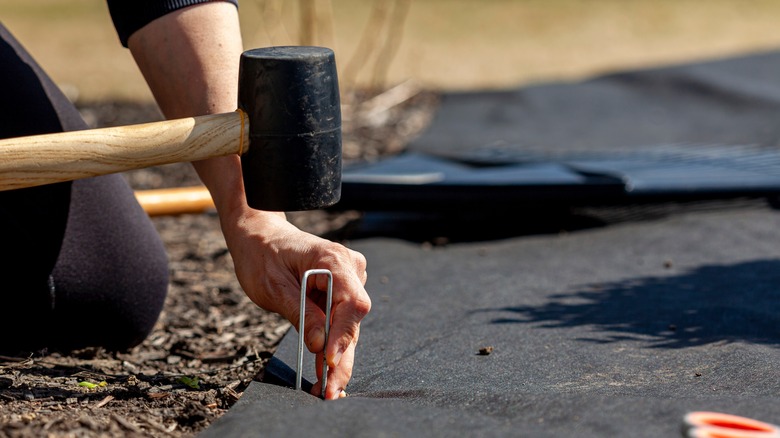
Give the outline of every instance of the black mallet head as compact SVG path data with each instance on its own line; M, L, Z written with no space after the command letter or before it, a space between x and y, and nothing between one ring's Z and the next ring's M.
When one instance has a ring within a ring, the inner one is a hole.
M330 206L339 201L341 193L341 114L338 81L333 50L321 47L299 46L283 46L248 50L242 54L240 62L238 107L248 115L249 135L248 150L241 155L244 181L248 204L253 208L276 211L294 211L318 209Z

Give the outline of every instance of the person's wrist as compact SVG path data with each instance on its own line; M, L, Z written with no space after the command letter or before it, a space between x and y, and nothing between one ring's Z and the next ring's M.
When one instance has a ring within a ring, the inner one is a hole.
M218 210L220 221L223 225L223 230L226 234L231 233L233 227L227 226L232 224L239 229L246 229L256 233L259 230L271 230L281 225L288 223L284 212L276 212L257 210L250 207L244 201L230 208L224 209L222 211Z

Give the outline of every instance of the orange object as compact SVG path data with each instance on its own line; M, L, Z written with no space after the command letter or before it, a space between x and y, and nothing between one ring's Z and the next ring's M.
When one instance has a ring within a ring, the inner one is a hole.
M203 186L195 186L193 187L187 187L136 191L135 195L139 203L150 216L172 215L202 213L215 209L213 201L207 189Z
M780 428L773 424L737 415L706 411L698 411L686 414L684 418L684 436L690 438L780 438Z

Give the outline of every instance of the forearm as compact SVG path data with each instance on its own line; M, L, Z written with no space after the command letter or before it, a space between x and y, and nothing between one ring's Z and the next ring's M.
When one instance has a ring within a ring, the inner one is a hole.
M168 119L234 111L237 105L239 59L243 50L237 10L233 4L224 2L208 2L176 11L153 21L134 33L128 40L128 46L164 115ZM201 179L209 189L221 215L239 213L245 208L243 185L238 155L210 159L193 163Z
M153 21L136 32L129 38L128 46L162 111L166 118L175 118L232 111L236 109L239 59L242 49L237 9L232 4L224 2L209 2L175 11Z

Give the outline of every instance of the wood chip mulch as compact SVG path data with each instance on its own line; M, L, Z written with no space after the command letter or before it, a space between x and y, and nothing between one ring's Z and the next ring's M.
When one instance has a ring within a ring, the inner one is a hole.
M67 354L39 351L20 357L0 356L0 437L185 437L197 435L234 405L250 382L261 374L265 364L291 326L277 315L266 312L249 301L234 276L232 261L221 234L218 219L213 213L153 217L153 221L165 242L170 258L171 282L166 305L154 331L141 345L127 352L111 353L98 348L75 351ZM368 160L401 152L408 141L427 125L437 101L435 93L422 90L411 83L404 83L381 93L350 95L344 105L344 160ZM117 102L79 104L85 119L94 127L121 125L160 120L154 104L134 104ZM127 172L127 179L135 190L200 184L187 163ZM338 231L360 218L359 212L328 213L313 211L291 214L289 219L302 229L323 236L339 236Z

